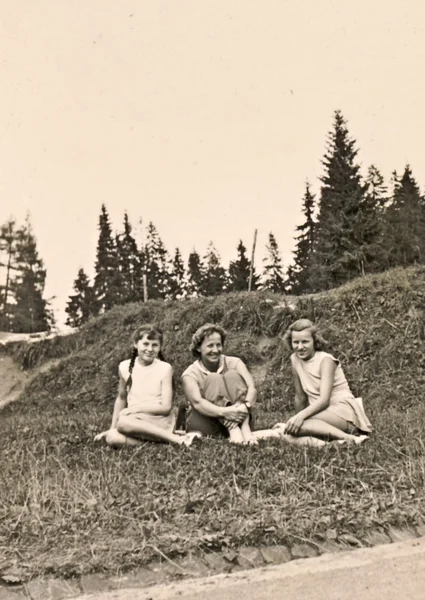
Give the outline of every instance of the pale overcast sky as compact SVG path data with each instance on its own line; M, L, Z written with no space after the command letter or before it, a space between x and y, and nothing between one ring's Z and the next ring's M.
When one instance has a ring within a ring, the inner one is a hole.
M375 162L388 183L392 170L402 171L408 161L423 191L425 183L425 4L419 0L355 1L319 0L0 0L0 224L13 213L21 222L29 209L48 276L46 294L57 296L56 306L63 309L79 267L91 272L95 258L98 217L102 201L108 208L114 229L120 229L125 208L132 222L153 220L170 252L178 245L186 258L194 246L202 256L210 239L214 241L226 265L235 255L239 237L250 247L255 227L259 230L256 265L261 268L268 232L273 230L286 261L291 253L295 228L300 222L301 201L307 177L317 191L327 133L331 129L334 109L341 108L360 150L358 159L364 169Z

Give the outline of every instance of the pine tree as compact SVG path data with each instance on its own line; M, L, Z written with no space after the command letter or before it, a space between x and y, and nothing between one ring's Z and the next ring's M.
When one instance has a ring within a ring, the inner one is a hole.
M390 267L411 265L417 263L425 263L425 199L421 196L419 188L409 165L407 165L401 178L394 177L394 190L392 200L386 211L385 243L388 254L388 262Z
M137 246L137 243L132 234L132 228L128 218L128 215L125 211L123 224L124 230L116 238L116 245L118 256L118 260L121 277L121 284L122 288L121 297L121 302L125 302L140 301L143 297L143 263L142 256Z
M367 273L379 272L385 270L388 266L387 258L384 246L384 212L387 201L387 192L382 175L374 165L370 165L366 180L366 193L360 204L360 209L356 219L355 230L357 234L358 246L357 252L360 262L360 271L363 276Z
M362 273L362 254L358 247L362 244L361 234L356 227L359 211L365 195L365 186L361 181L359 166L356 162L357 152L354 140L350 138L346 122L340 111L335 111L334 130L329 134L328 150L323 161L325 173L321 179L322 183L318 217L316 226L315 247L312 269L312 284L317 290L335 287Z
M226 291L227 285L227 277L226 270L221 265L221 261L220 256L212 242L211 241L207 248L207 252L203 260L204 272L203 290L203 295L210 296L218 295Z
M96 257L95 268L94 291L97 303L98 312L103 312L110 309L113 306L122 302L123 294L122 281L116 243L113 236L108 213L104 204L102 204L101 211L99 218L99 234Z
M203 290L204 286L204 280L205 276L204 269L200 256L194 249L190 254L188 259L187 276L187 294L190 296L197 296L202 295Z
M145 270L147 279L148 299L168 298L170 291L170 259L167 251L154 224L149 222L146 239L146 244L144 249Z
M247 250L242 241L240 239L237 249L238 255L236 260L229 263L229 282L228 287L229 291L248 291L251 262L246 255ZM253 268L251 290L257 290L259 278L255 272L255 268Z
M315 208L315 196L311 193L309 184L307 181L303 202L302 211L305 217L304 223L295 229L299 234L296 238L296 246L294 252L294 263L288 268L287 283L293 293L298 294L312 291L310 282L315 230L314 212Z
M68 316L66 320L66 324L73 327L79 327L88 321L92 316L96 315L97 309L97 305L94 290L90 283L90 280L82 268L78 271L78 275L73 285L76 294L70 296L65 311Z
M17 236L16 219L10 218L5 224L1 226L0 233L0 266L4 271L4 285L0 285L0 330L9 330L10 324L9 300L11 299L11 284L14 272L16 270Z
M182 298L185 293L185 269L184 264L179 248L176 247L174 257L172 263L172 268L170 273L169 284L169 293L171 298L174 299Z
M46 272L43 262L38 253L36 239L33 233L29 217L27 217L25 225L17 230L16 245L16 275L11 282L10 287L14 302L10 306L10 330L15 332L26 333L46 331L50 330L54 323L53 313L49 307L48 301L43 298L46 276Z
M274 235L271 231L268 238L269 242L266 248L268 254L264 260L264 267L262 281L262 288L268 290L279 293L281 293L285 291L282 262L278 245Z

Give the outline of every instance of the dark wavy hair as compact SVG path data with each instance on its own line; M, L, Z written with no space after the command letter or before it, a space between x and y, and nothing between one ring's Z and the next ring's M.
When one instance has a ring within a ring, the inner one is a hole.
M138 328L133 334L131 339L133 346L131 357L130 356L129 375L126 384L127 391L129 391L131 387L132 383L132 373L134 366L136 360L138 355L138 350L134 345L147 334L148 340L158 340L160 344L160 349L158 357L161 361L165 360L162 352L163 338L163 334L162 330L158 327L151 324L145 324Z
M208 337L214 333L218 333L221 338L222 345L224 345L226 339L227 333L224 328L216 324L208 323L200 327L196 331L192 337L190 348L191 353L194 357L199 359L201 355L200 351L200 347L207 336Z
M283 342L285 346L289 351L293 352L292 343L292 332L294 331L298 332L302 331L307 330L311 333L314 343L314 347L316 351L320 351L325 349L327 347L327 343L318 330L317 326L313 322L308 319L298 319L288 327L283 337Z

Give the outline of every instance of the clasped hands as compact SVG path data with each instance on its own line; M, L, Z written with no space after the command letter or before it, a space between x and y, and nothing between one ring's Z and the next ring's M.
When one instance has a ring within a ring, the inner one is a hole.
M229 421L237 422L238 423L242 423L246 418L249 412L247 406L243 403L239 403L237 404L225 407L225 413L224 418Z

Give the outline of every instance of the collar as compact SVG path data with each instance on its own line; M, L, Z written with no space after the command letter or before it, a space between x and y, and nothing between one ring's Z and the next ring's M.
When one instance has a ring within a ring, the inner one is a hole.
M199 368L203 373L208 375L214 372L209 371L203 364L201 359L198 359L197 363ZM221 355L220 360L220 364L218 370L214 373L220 373L223 371L224 367L224 357L225 356Z

